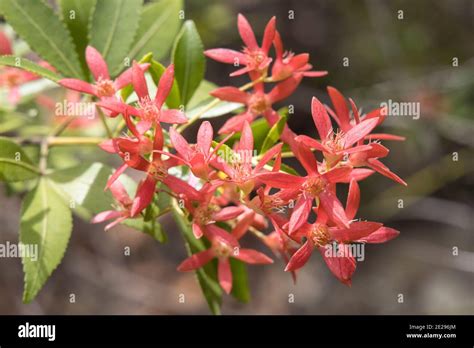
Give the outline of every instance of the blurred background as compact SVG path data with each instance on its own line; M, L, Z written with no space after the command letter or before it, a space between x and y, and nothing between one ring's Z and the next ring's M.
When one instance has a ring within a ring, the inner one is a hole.
M385 163L409 183L406 189L378 174L361 183L362 200L359 217L379 221L402 232L397 239L382 245L368 245L365 249L365 260L358 264L351 289L341 284L330 273L319 255L314 255L307 266L298 274L297 285L293 283L282 262L264 267L248 267L252 297L249 304L242 304L229 297L224 297L223 314L474 314L474 159L474 1L468 0L436 1L420 0L416 1L242 0L186 0L186 17L195 20L206 48L222 47L240 49L242 45L236 26L237 13L245 13L260 39L267 20L274 15L286 49L299 53L308 52L316 70L329 70L329 75L323 78L305 79L295 94L280 105L294 104L295 112L289 119L289 126L298 134L316 135L310 112L310 99L315 96L328 103L326 85L334 86L368 112L387 100L421 103L419 120L409 116L387 117L383 131L405 136L407 141L387 144L391 152ZM33 303L24 306L21 300L23 276L19 259L0 259L0 314L208 314L208 308L193 275L176 271L176 267L186 255L182 240L171 218L166 216L161 220L171 240L163 246L148 236L123 226L104 232L102 227L76 219L69 247L63 261ZM20 200L17 196L7 197L7 189L0 189L0 243L17 241ZM233 67L208 60L206 78L219 85L240 85L246 82L245 78L229 79ZM244 243L271 254L248 235ZM187 132L193 140L196 127L190 127ZM216 127L226 121L224 117L214 121ZM130 247L131 256L124 256L125 247ZM178 301L181 294L185 295L185 303ZM75 294L75 303L70 302L70 294ZM298 166L290 160L288 164Z

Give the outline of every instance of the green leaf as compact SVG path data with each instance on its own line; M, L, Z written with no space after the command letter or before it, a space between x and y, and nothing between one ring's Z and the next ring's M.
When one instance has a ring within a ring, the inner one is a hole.
M61 76L52 71L41 66L27 59L13 56L0 56L0 66L9 66L14 67L31 72L42 77L50 80L56 82L61 79Z
M159 242L164 243L168 241L167 236L163 230L161 224L153 220L149 221L145 221L143 217L139 217L137 218L129 219L125 220L122 224L141 232L145 233L149 235Z
M171 90L166 100L167 106L171 108L179 108L180 104L180 94L178 86L176 79L175 79ZM151 63L149 70L148 70L156 86L158 86L159 81L164 72L166 68L160 63L152 58Z
M208 103L202 103L196 107L191 110L186 112L187 118L192 118L196 115L200 113L205 109L207 110L202 114L200 118L213 118L228 114L237 110L244 105L238 103L221 101L216 105L208 110Z
M85 77L89 74L85 59L85 52L88 42L88 30L90 23L96 4L96 0L58 0L58 4L60 8L61 18L68 28L75 45L77 54L78 54L83 70Z
M183 4L183 0L161 0L144 6L138 28L136 33L134 42L129 50L128 57L135 59L151 51L156 60L164 58L168 53L179 30L181 22L178 12L182 10Z
M127 56L130 47L134 39L138 26L143 0L97 0L97 4L92 18L90 30L90 42L89 44L101 52L108 65L110 74L115 77L124 67L124 61L127 57L131 62L131 57Z
M174 45L172 58L175 68L175 77L178 83L181 99L181 104L186 106L204 77L205 69L205 59L203 51L203 45L194 23L192 20L187 20L184 24L180 32Z
M213 314L220 314L220 309L222 302L222 291L217 280L217 265L215 262L211 262L201 268L196 270L196 275L204 296L205 297L209 307ZM191 226L179 208L173 207L173 217L181 232L186 242L186 248L189 255L205 250L207 248L202 239L196 239L193 234Z
M51 186L47 179L42 178L35 189L27 194L22 205L20 227L20 242L25 245L33 246L33 248L37 248L36 260L34 254L22 258L24 272L25 276L24 280L25 284L24 288L23 301L27 303L31 302L36 296L54 270L55 270L63 258L70 238L72 227L72 219L70 209L65 205L63 200Z
M274 144L278 142L285 126L287 121L287 117L285 116L281 116L283 117L280 117L279 121L273 125L265 138L262 145L260 149L260 153L262 154L264 153L271 148Z
M35 52L66 76L73 77L81 77L83 76L79 60L71 37L65 25L48 5L42 0L33 1L29 0L2 0L0 3L0 12L5 16L6 20L13 28L29 45Z
M232 291L232 295L238 300L244 303L248 303L250 301L251 297L249 288L249 284L246 264L239 260L233 258L229 258L230 262L233 280Z
M0 133L4 133L9 132L18 128L25 124L28 121L27 116L20 113L4 111L2 111L4 110L0 111Z
M0 137L0 181L14 182L28 180L36 178L39 174L39 170L34 165L20 146L7 138Z
M214 83L207 80L202 80L199 86L196 90L189 102L187 106L188 110L191 110L203 104L207 104L215 98L210 95L210 92L219 87Z

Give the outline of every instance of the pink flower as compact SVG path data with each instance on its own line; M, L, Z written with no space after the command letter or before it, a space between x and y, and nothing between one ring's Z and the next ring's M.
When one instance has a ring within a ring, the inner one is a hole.
M231 74L230 76L238 76L247 73L251 73L252 79L257 78L268 69L268 67L272 60L268 55L275 33L275 24L276 20L273 16L266 26L261 46L258 45L253 31L247 19L240 13L238 16L238 29L245 46L241 52L228 49L212 49L204 51L206 56L222 63L244 65L245 67L238 70Z
M150 97L144 74L144 72L138 64L134 62L132 69L132 81L134 89L138 96L138 107L136 108L119 101L104 101L97 104L116 113L126 113L140 117L140 121L136 126L141 132L145 132L153 125L159 125L159 122L172 123L178 124L187 122L186 116L178 110L174 109L163 109L163 105L172 88L174 77L174 66L170 65L161 76L156 94L153 99Z
M120 181L116 180L110 187L113 196L118 204L117 210L111 210L102 212L98 214L92 219L91 223L99 223L103 222L107 220L115 219L113 222L106 225L105 229L106 231L125 220L131 217L131 213L132 199L131 199Z
M111 79L107 65L101 54L93 46L87 46L86 51L86 62L95 80L93 84L77 79L72 78L60 79L59 84L67 88L95 96L102 101L113 100L118 100L115 95L121 89L132 82L132 74L131 69L128 69L114 80ZM149 64L143 64L139 67L145 70L148 68ZM109 112L109 116L115 116L118 114Z
M249 264L270 264L274 261L267 256L255 250L251 249L240 248L238 240L234 235L235 231L241 228L238 223L230 234L224 230L214 225L210 225L206 235L211 242L210 248L192 255L183 261L178 267L178 271L191 271L200 268L216 257L218 261L218 280L223 290L228 294L231 292L233 280L229 259L231 257L242 261ZM241 224L247 224L244 220Z
M304 53L296 55L291 52L285 51L279 32L276 31L273 43L276 51L276 58L272 68L272 75L271 77L272 81L278 81L286 79L297 74L301 74L306 77L321 77L327 75L328 71L310 71L312 66L309 62L309 53Z
M272 108L273 104L286 98L294 92L301 81L301 77L297 78L290 78L277 84L269 93L265 93L263 83L259 83L255 85L253 93L244 92L235 87L221 87L209 93L213 96L222 100L244 104L247 110L243 113L232 117L219 129L219 134L226 134L233 131L237 132L242 130L244 122L250 123L260 115L264 115L270 112L274 112Z

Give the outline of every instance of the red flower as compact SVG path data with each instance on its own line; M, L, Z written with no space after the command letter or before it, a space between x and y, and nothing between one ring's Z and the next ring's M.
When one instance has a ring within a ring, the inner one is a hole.
M289 223L288 229L290 234L294 233L300 227L305 223L311 211L313 199L319 201L323 209L335 223L342 227L349 227L349 221L340 202L335 194L334 188L334 184L348 181L350 177L352 169L347 166L338 167L324 173L320 173L318 169L318 164L312 152L305 145L300 143L294 150L296 155L308 174L307 176L301 177L285 173L272 172L270 173L260 173L257 178L272 187L284 189L285 194L297 198Z
M322 151L328 165L331 167L338 163L342 159L345 154L355 153L364 150L370 150L370 146L366 145L353 146L371 132L374 127L378 124L378 120L373 118L365 120L353 126L346 128L346 132L341 132L335 133L332 127L331 121L327 112L323 105L317 98L313 97L312 102L312 112L313 120L320 137L321 143L305 135L298 136L297 139L309 147Z
M132 81L134 89L138 96L138 108L131 106L119 101L107 100L97 104L116 113L128 113L139 117L141 121L138 123L137 128L142 132L148 130L152 125L159 124L159 122L172 123L187 123L187 118L183 113L175 109L162 109L163 105L172 88L174 77L174 66L170 65L163 74L160 79L155 97L151 100L145 78L144 72L137 63L134 62L132 68Z
M271 77L272 81L280 81L295 75L296 74L301 74L306 77L321 77L327 75L328 71L310 71L312 66L309 62L309 53L304 53L296 55L291 52L285 51L279 32L276 31L273 43L276 51L276 58L272 68L272 75Z
M224 144L232 134L226 137L211 152L211 146L213 139L213 130L209 121L204 121L200 127L197 136L197 144L191 146L184 137L173 128L169 129L170 140L177 152L190 168L194 175L204 180L208 180L211 170L209 166L210 161L215 158L215 154L222 144Z
M120 181L116 180L110 187L113 196L118 204L117 210L111 210L102 212L98 214L92 219L91 223L100 223L112 219L116 220L106 225L105 229L106 231L111 228L128 218L130 218L132 214L131 213L132 199L131 199Z
M111 80L107 65L101 54L93 46L87 46L86 51L86 62L95 80L95 84L93 84L77 79L72 78L60 79L59 84L67 88L95 96L102 101L114 100L118 100L115 95L121 89L132 82L132 74L131 69L128 69L114 80ZM145 70L148 68L149 64L142 64L139 68ZM118 113L109 113L109 116L116 116Z
M255 84L253 93L249 93L242 91L235 87L221 87L209 93L213 96L219 99L232 102L240 103L246 105L246 112L232 117L219 129L219 134L226 134L233 131L237 132L242 130L244 122L250 123L259 116L270 112L274 112L272 108L273 104L288 97L295 91L301 80L301 77L297 78L290 78L277 84L269 93L265 93L263 83Z
M224 230L214 225L210 225L206 235L211 242L210 248L204 251L192 255L183 261L178 267L178 271L191 271L200 268L216 257L218 260L218 276L219 282L223 290L229 294L232 289L232 274L229 260L230 256L249 264L270 264L274 261L267 256L255 250L240 248L238 240L234 235L236 230L242 229L238 224L246 224L246 221L240 221L230 234Z
M282 144L278 144L269 149L256 165L254 168L252 161L254 154L254 141L252 131L249 124L245 121L243 127L240 140L234 150L233 155L234 158L226 159L223 159L219 157L213 161L213 166L222 171L229 177L229 179L239 187L245 195L249 194L254 188L257 176L268 162L281 151ZM226 163L227 159L230 163Z
M258 45L253 31L247 19L240 13L238 16L238 29L245 46L241 52L228 49L211 49L205 51L205 55L217 61L224 63L236 65L236 64L246 66L238 70L231 74L230 76L236 76L248 73L252 74L257 78L267 70L272 60L268 55L275 33L275 24L276 20L273 16L266 26L261 47Z

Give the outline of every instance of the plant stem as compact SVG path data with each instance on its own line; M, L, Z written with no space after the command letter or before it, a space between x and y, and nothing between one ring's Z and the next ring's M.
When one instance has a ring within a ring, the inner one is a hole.
M99 115L100 118L106 131L107 135L109 138L113 138L113 135L108 125L104 114L100 108L97 108Z
M49 146L78 145L97 145L107 139L105 139L101 137L48 137L50 138L47 138Z
M187 128L198 120L208 111L214 107L221 102L221 100L217 98L216 98L209 103L198 113L194 116L186 123L177 128L178 133L182 132ZM244 91L252 87L258 83L265 81L266 77L266 75L262 75L261 77L254 81L252 81L244 85L239 88L240 91Z

